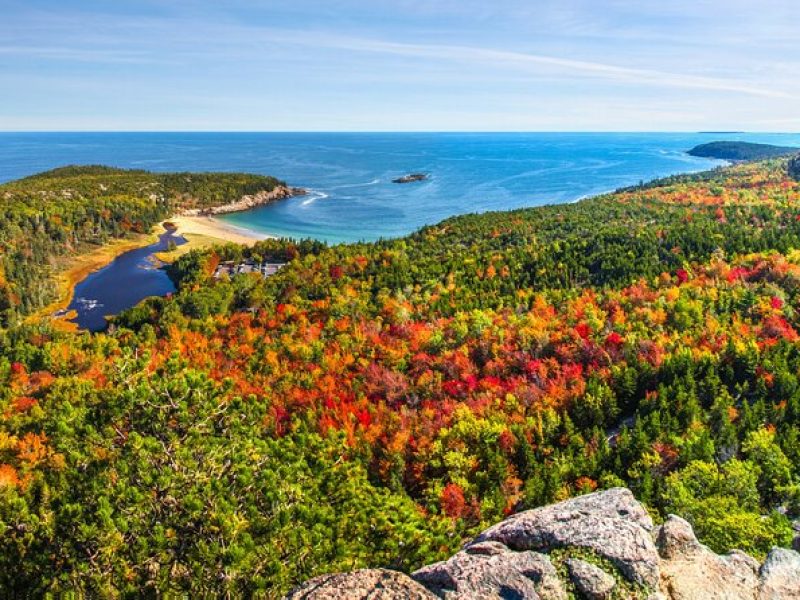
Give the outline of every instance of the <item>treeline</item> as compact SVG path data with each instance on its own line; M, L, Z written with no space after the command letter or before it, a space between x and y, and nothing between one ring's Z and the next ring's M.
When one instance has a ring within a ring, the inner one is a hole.
M124 170L100 166L76 167L71 165L0 186L0 327L5 327L54 300L57 293L54 278L64 259L100 246L111 240L149 231L155 224L182 208L215 206L261 190L269 190L279 183L275 178L235 173L175 173L157 174L139 170Z
M168 594L278 597L295 583L321 573L370 565L408 570L449 555L472 533L512 512L603 487L626 484L658 514L677 513L691 520L703 541L719 552L738 547L758 555L792 540L792 522L800 513L800 257L797 248L800 184L789 179L785 159L670 180L571 205L454 218L399 240L327 248L318 243L267 240L250 249L231 246L188 253L172 266L179 291L170 298L151 299L115 318L111 331L96 335L55 333L45 323L7 330L0 337L0 548L0 588L8 595L75 592L104 597ZM266 279L257 274L212 278L218 261L248 258L288 261L278 274Z

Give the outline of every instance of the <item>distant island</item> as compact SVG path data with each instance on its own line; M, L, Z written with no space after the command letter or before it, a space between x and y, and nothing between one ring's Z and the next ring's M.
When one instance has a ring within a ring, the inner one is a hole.
M760 160L778 157L800 152L800 148L777 146L773 145L734 141L718 141L699 145L688 151L689 155L700 157L736 161L743 161Z
M402 184L423 181L430 179L428 175L424 173L412 173L392 180L393 183Z

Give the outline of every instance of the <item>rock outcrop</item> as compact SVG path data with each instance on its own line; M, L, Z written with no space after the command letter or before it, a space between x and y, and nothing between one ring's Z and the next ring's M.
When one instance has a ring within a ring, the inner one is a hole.
M519 513L479 534L475 541L498 541L517 551L528 550L548 551L559 548L579 548L588 550L611 561L628 579L640 585L654 588L658 585L659 573L658 568L659 558L651 533L654 524L643 506L637 502L630 491L624 488L616 488L603 493L585 495L557 504Z
M758 595L759 600L781 600L789 598L800 599L800 554L791 550L780 548L775 548L770 553L760 569Z
M571 581L575 584L576 590L581 595L589 600L604 600L611 598L616 584L615 578L598 567L590 563L580 559L568 559L566 563Z
M271 190L259 192L255 194L242 196L239 200L223 205L213 207L189 209L183 212L183 216L210 216L244 211L276 201L296 196L301 196L307 194L306 190L299 188L293 188L282 185L279 185Z
M598 600L617 598L638 598L644 600L773 600L800 599L800 553L780 547L772 550L763 564L736 549L721 556L699 543L689 522L671 514L663 524L655 528L648 513L626 488L616 488L567 500L553 505L518 513L481 533L450 559L424 567L409 576L377 568L315 578L292 591L286 598L293 600L384 599L409 598L424 600L530 599L563 600L570 597Z

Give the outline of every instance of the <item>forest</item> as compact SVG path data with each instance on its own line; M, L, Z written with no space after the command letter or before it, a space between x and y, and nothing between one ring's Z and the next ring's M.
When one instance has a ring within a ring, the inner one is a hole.
M179 292L167 298L151 298L114 318L105 333L60 332L47 318L17 324L9 317L0 334L0 585L3 596L74 593L107 598L173 594L276 598L312 575L377 565L408 571L452 554L475 532L517 511L602 488L628 485L658 521L671 512L690 520L701 540L719 553L737 547L762 558L771 547L791 545L800 505L800 186L790 174L794 162L781 158L656 181L577 203L452 218L400 239L330 247L308 240L265 240L250 248L232 245L188 252L169 268ZM245 176L156 175L91 167L54 172L2 186L5 286L15 292L46 285L50 257L67 255L90 238L77 224L87 220L107 238L123 234L122 220L145 229L178 203L214 203L236 192L276 181ZM211 277L218 262L246 258L287 261L277 276ZM42 270L25 271L23 238L39 248ZM35 306L16 302L13 314ZM60 228L48 223L63 213ZM35 236L22 234L38 223Z

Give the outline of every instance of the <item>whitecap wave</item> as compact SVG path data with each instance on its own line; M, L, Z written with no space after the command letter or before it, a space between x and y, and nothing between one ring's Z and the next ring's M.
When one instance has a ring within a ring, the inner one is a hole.
M79 305L81 310L86 311L91 311L103 307L102 303L95 299L91 299L83 297L76 298L76 303Z
M327 193L315 190L308 190L308 197L301 201L301 206L307 206L312 204L318 200L324 199L330 197Z

